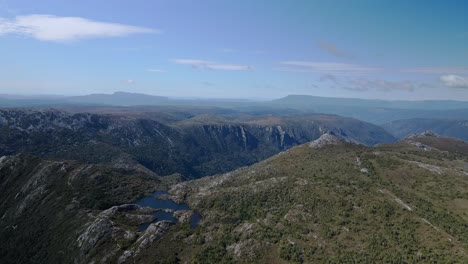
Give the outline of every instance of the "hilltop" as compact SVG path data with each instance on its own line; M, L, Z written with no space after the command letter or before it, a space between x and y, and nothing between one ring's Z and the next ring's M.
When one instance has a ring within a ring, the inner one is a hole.
M421 118L412 119L400 120L394 121L381 126L398 138L403 138L411 134L420 133L429 130L433 131L437 133L445 136L458 138L464 140L468 140L468 120L464 119L453 119Z
M106 165L81 165L75 162L44 161L26 156L2 157L0 164L2 179L1 206L3 238L6 260L17 259L19 252L27 252L25 256L39 261L94 262L145 263L152 260L158 263L274 263L405 262L439 262L462 263L468 259L465 249L468 244L468 155L451 147L459 145L459 141L427 132L395 143L371 147L345 141L330 134L325 134L310 143L299 145L253 165L227 173L179 183L169 186L175 178L160 178L139 167L122 169ZM194 230L185 222L174 224L160 220L145 231L137 229L138 223L153 220L146 209L131 205L125 205L144 193L168 187L170 198L178 202L186 202L203 217ZM42 221L53 224L55 232L44 231ZM46 232L28 242L24 242L31 232ZM133 188L120 188L130 180ZM27 246L41 244L41 249ZM24 208L18 216L18 208ZM63 251L66 255L54 254Z
M193 254L200 263L213 258L220 262L242 262L279 263L286 261L299 263L348 262L386 262L391 261L414 262L465 262L468 258L464 249L468 244L468 234L465 229L468 222L468 155L447 148L438 150L436 146L455 146L459 141L443 137L436 137L430 132L397 143L370 148L342 141L332 136L325 136L311 144L301 145L257 164L222 175L179 184L170 189L173 196L187 201L202 214L204 218L198 232L182 241L204 241L193 249L186 244L179 247L182 252L178 255L183 261ZM424 149L414 144L414 139L425 142L431 149ZM164 243L172 238L169 234Z

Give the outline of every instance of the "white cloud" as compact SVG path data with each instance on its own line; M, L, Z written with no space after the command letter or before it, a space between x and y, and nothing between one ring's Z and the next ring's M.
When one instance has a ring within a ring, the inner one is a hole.
M441 76L440 79L446 86L454 88L468 88L468 77L464 77L456 75L443 75L445 76Z
M342 63L326 62L302 61L285 61L281 63L289 68L283 69L284 70L304 72L324 73L337 74L365 74L381 70L380 68L370 67L353 64Z
M205 60L189 59L173 59L172 62L176 64L186 65L190 65L192 68L199 69L223 70L237 71L246 70L252 70L253 66L248 65L230 64L225 64L212 61Z
M167 71L165 71L160 69L148 69L145 71L159 73L163 73Z
M65 42L89 38L108 37L120 37L140 33L159 33L159 30L114 23L101 22L78 17L62 17L50 15L27 15L25 16L17 16L13 19L0 18L0 36L10 34L25 36L34 38L42 41Z

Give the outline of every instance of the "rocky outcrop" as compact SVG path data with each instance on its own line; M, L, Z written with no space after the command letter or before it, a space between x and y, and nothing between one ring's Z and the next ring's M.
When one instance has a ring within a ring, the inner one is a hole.
M319 138L309 143L309 147L316 149L324 148L324 147L332 145L339 145L343 143L343 141L338 138L337 137L330 134L324 134Z
M114 240L132 240L136 235L132 232L128 231L114 223L114 218L122 216L135 221L135 224L139 224L152 221L156 218L150 214L154 211L150 208L144 207L134 204L123 204L125 205L114 206L98 214L95 219L76 240L77 245L80 249L80 255L84 256L92 249L93 249L98 241L112 238Z
M170 227L173 223L169 221L158 221L158 222L150 224L143 234L133 245L131 249L124 251L118 259L118 263L134 263L134 261L129 261L135 258L139 255L141 251L147 248L158 240L168 231Z
M135 244L138 245L135 251L137 255L142 249L146 248L156 240L162 237L173 223L169 221L158 221L158 222L150 224L148 228L147 228L142 236L137 240Z
M186 223L190 222L194 214L192 210L179 210L174 212L174 216L178 221L180 223Z
M93 249L96 244L99 240L111 237L113 226L113 222L108 218L104 216L98 216L98 218L89 225L84 232L80 235L76 241L78 246L80 250L80 256L84 256L92 249Z
M432 137L436 138L440 137L440 135L432 131L428 130L421 133L418 133L412 134L406 137L408 139L412 139L422 137Z
M17 263L28 263L30 258L42 263L74 263L88 263L94 261L98 262L104 259L111 260L119 251L120 245L132 244L138 237L136 227L140 224L154 221L153 209L125 203L133 201L144 193L155 190L160 181L153 173L145 174L144 170L125 169L117 168L107 165L83 164L73 161L59 161L45 160L29 155L20 154L12 156L1 156L0 161L0 235L2 239L0 257L6 264L13 260ZM59 255L53 250L58 248L62 251ZM114 204L123 204L118 206L109 206Z
M235 259L238 259L243 258L252 261L254 260L257 254L257 251L262 250L265 246L265 244L263 244L253 239L249 239L247 240L241 241L227 246L226 249L229 254L233 255Z
M256 225L252 223L248 223L246 222L237 226L233 231L233 232L242 236L249 237L253 234L256 228Z

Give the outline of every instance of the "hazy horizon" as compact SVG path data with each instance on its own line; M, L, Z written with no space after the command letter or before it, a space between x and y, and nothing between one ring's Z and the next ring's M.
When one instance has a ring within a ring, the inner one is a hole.
M27 95L83 95L100 93L109 94L120 91L172 97L242 99L276 99L292 94L310 95L325 97L395 100L449 100L468 101L468 3L462 2L455 4L431 1L294 1L202 1L194 3L189 1L113 1L112 5L88 0L60 2L54 1L0 0L0 78L0 94Z
M113 91L115 92L105 93L77 94L73 95L55 94L16 94L0 93L0 98L11 99L37 99L44 98L57 99L61 99L73 97L77 97L95 95L112 95L116 93L125 93L164 97L174 100L216 100L239 101L250 101L255 102L268 101L280 99L290 96L308 96L321 98L344 99L374 100L387 101L387 102L400 101L407 101L411 102L424 101L449 101L468 102L468 100L454 99L393 99L371 98L348 97L330 96L318 96L311 94L288 94L283 96L275 97L229 97L222 97L196 96L175 96L145 93L126 91Z

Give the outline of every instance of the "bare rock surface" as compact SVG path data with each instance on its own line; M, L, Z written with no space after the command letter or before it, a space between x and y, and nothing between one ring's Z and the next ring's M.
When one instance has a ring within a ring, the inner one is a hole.
M174 217L177 218L178 222L183 223L191 222L189 221L192 219L194 212L190 210L179 210L174 212Z
M342 143L342 141L337 137L330 134L324 134L319 138L309 143L309 147L316 149L318 149L331 145L338 145Z

